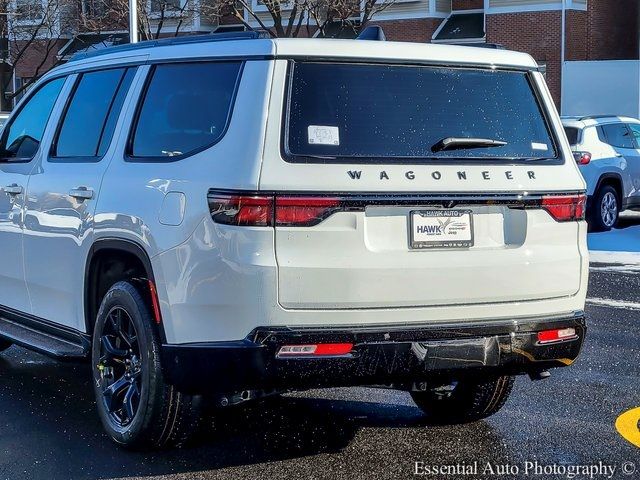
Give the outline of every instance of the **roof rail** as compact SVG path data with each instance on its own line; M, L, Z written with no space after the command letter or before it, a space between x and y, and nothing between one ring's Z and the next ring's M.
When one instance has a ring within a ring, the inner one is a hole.
M593 120L595 120L605 118L612 118L610 117L616 118L621 116L622 115L610 114L601 114L597 115L593 115L583 116L578 118L578 121Z
M107 54L133 51L154 47L174 45L179 45L195 43L205 43L232 40L244 40L261 38L260 33L255 31L245 31L241 32L236 32L216 33L204 35L189 35L151 40L110 47L94 51L77 53L71 57L70 62L107 55Z
M383 41L387 40L383 30L380 26L375 25L373 26L369 26L364 29L356 38L356 40L366 40Z

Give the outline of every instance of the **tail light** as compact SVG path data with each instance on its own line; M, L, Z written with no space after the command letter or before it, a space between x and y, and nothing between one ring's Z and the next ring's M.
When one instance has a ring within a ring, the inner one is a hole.
M586 165L590 163L592 157L591 153L587 152L580 151L576 151L575 153L574 151L574 157L576 161L579 165Z
M228 225L243 226L273 226L273 197L269 196L224 194L210 194L208 197L209 206L212 217L215 222Z
M579 194L575 195L551 196L543 197L541 205L543 209L547 211L556 221L561 222L583 220L585 216L586 198L586 194Z
M332 214L341 209L341 203L340 198L324 197L275 196L275 224L278 226L311 226L317 224Z
M249 195L214 193L210 193L208 199L210 210L213 220L217 223L239 226L314 226L332 214L342 209L340 198L321 196L316 197L306 196L274 195Z

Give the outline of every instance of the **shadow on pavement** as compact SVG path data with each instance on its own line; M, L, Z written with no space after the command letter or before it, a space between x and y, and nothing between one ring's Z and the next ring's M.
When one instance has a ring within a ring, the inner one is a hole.
M123 478L205 471L237 466L249 466L267 462L340 452L347 449L361 428L412 430L411 443L421 442L425 449L425 455L466 443L456 426L450 432L438 427L425 428L420 411L413 406L360 401L289 397L274 398L251 407L225 409L217 420L216 429L206 426L190 447L180 450L140 453L126 451L112 444L103 432L95 410L88 364L58 364L44 357L12 347L0 360L0 419L2 427L0 434L0 476L7 478L63 478ZM366 448L391 450L392 455L401 455L410 445L392 442L388 435L366 442ZM490 451L501 441L488 424L481 422L476 424L487 444L474 446L475 452ZM409 460L405 468L411 469Z

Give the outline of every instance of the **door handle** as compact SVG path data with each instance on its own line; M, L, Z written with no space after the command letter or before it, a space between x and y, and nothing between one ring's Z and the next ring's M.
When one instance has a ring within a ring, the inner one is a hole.
M10 195L17 195L22 193L23 191L23 187L16 184L11 184L13 185L9 185L2 188L3 189L1 190Z
M94 194L93 190L86 187L78 187L69 191L69 196L73 197L79 200L87 200L92 199Z
M615 156L619 158L622 157L623 157L623 155L619 153L616 153Z

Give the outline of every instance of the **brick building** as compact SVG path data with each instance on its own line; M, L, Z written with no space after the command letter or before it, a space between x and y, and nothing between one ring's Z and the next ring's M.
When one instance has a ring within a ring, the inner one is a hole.
M640 0L396 0L393 4L375 16L373 23L381 26L388 40L402 41L471 44L496 44L512 50L524 51L532 55L545 70L548 84L554 98L559 106L561 91L561 64L563 56L565 60L607 60L638 59L640 43ZM268 26L268 19L265 15L264 19ZM562 47L564 37L564 54Z
M560 104L562 60L639 60L640 0L385 0L393 3L375 16L372 23L382 26L388 40L402 41L471 44L497 44L509 49L523 51L532 55L545 70L548 84L556 102ZM17 85L24 79L33 76L45 53L36 50L16 66ZM214 25L206 25L198 18L194 18L192 23L182 29L186 33L242 29L242 24L225 22ZM62 38L56 47L50 50L44 63L51 64L78 47L78 38ZM254 9L266 26L270 26L270 18L265 6L258 0L252 0ZM245 13L245 21L258 29L258 23ZM305 31L303 35L313 35L315 31ZM169 21L166 27L168 31L172 28ZM118 41L127 41L124 36Z

